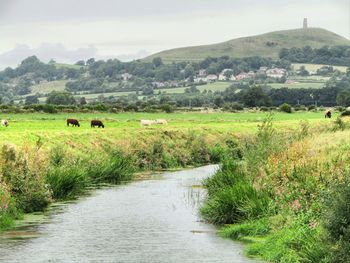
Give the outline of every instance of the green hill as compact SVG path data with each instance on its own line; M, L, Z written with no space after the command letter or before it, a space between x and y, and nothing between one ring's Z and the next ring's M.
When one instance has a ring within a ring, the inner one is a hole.
M207 45L179 48L163 51L145 58L149 60L155 57L161 57L165 61L193 61L205 59L206 57L210 56L214 57L227 56L239 58L244 57L257 56L277 58L280 50L283 48L302 47L308 45L314 48L319 48L326 45L330 46L341 45L350 45L350 40L324 29L318 28L310 28L306 29L299 29L279 31L264 34L255 36L241 38L230 40L226 42L209 45Z

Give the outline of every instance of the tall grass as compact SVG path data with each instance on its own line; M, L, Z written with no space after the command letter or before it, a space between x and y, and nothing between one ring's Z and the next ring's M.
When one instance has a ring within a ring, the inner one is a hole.
M94 184L105 183L117 184L126 181L133 179L133 173L136 168L134 164L133 160L131 156L125 155L118 151L113 151L106 159L94 160L87 169L87 173L91 180Z

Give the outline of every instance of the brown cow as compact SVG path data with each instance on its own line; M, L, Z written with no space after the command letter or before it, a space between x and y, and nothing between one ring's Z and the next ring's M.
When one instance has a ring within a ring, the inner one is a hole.
M91 123L91 128L95 128L97 125L99 129L100 127L104 128L104 123L103 125L102 121L98 120L92 120Z
M331 110L327 110L325 113L325 118L331 118L332 117L332 113Z
M79 121L75 119L67 119L67 125L68 127L70 123L73 127L80 127Z

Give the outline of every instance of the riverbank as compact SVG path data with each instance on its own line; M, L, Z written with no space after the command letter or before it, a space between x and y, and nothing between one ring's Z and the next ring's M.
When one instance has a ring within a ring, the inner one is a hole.
M346 119L335 121L332 126L315 129L304 123L293 133L286 133L275 128L272 121L268 119L261 125L254 137L238 142L235 151L223 161L222 167L216 175L206 180L205 185L208 190L208 198L201 210L202 215L207 221L222 227L218 233L224 237L245 242L247 255L271 262L315 262L349 262L349 256L350 239L348 234L350 227L349 199L350 185L349 175L350 167L350 126Z
M141 129L134 138L116 140L106 137L103 131L88 140L83 140L76 134L62 139L66 143L50 142L50 148L45 143L47 139L42 140L39 136L35 142L18 145L6 142L1 146L0 165L1 169L0 206L0 229L7 229L13 225L13 220L20 218L22 213L27 213L44 210L50 203L62 200L72 199L80 195L91 187L103 184L118 184L124 181L129 181L134 179L135 174L143 172L177 168L192 167L219 162L223 151L228 147L225 142L232 134L218 131L206 131L153 129Z

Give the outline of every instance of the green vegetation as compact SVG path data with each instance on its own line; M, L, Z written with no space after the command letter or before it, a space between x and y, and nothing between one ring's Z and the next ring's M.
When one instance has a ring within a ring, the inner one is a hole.
M270 262L322 262L326 263L341 262L349 262L349 247L350 239L348 233L350 213L348 201L350 188L347 173L349 169L349 158L350 146L348 140L350 124L346 118L341 119L341 128L338 119L329 126L315 129L306 122L301 122L300 127L292 132L278 129L273 125L271 116L264 120L257 131L255 136L248 136L235 141L235 149L239 149L240 155L225 154L221 168L214 176L205 180L204 184L208 190L208 198L201 210L205 219L222 227L219 232L222 236L246 242L247 246L246 252L249 256L257 257Z
M35 85L31 87L31 94L34 95L38 93L45 94L47 94L53 91L64 91L65 89L65 84L68 82L65 80L61 80L57 81L52 81L40 84Z
M295 69L299 69L300 67L304 66L306 70L310 72L310 71L317 72L317 70L321 69L323 67L327 65L323 64L315 64L297 63L292 63L292 67ZM347 67L343 66L333 66L334 69L344 73L347 71Z
M169 50L157 53L145 59L149 61L156 57L161 57L165 61L169 62L178 61L197 61L202 60L209 56L214 57L227 56L239 58L252 56L271 57L278 58L280 50L283 48L301 48L305 46L309 46L313 48L320 48L323 46L350 46L350 41L327 30L316 28L310 28L308 29L302 29L279 31L251 37L240 38L217 44L181 48Z

